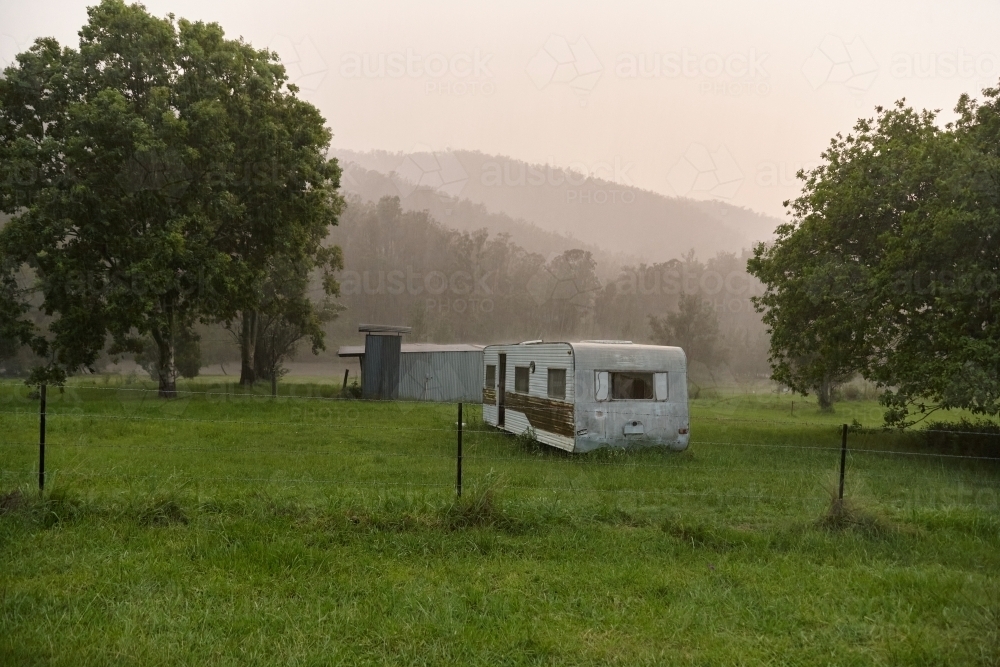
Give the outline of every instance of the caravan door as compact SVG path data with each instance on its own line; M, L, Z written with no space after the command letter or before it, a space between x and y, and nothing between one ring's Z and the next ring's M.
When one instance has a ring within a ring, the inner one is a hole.
M498 416L497 423L497 427L503 427L505 423L505 404L506 382L506 354L502 353L498 355L499 361L498 365L499 381L497 395Z

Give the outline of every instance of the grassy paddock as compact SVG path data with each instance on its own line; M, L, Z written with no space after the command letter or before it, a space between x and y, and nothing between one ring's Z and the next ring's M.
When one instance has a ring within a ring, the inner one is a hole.
M821 415L811 402L765 392L712 393L692 402L693 445L681 455L649 450L571 456L484 428L477 407L467 407L463 499L454 498L456 406L333 400L340 387L306 382L287 383L278 400L205 379L183 385L180 399L162 402L142 384L91 378L49 395L46 495L37 495L37 404L20 385L0 387L0 664L442 664L1000 664L1000 494L997 462L929 456L909 434L851 433L847 473L848 512L830 512L839 461L840 423L879 424L881 409L869 400L840 404L835 415Z

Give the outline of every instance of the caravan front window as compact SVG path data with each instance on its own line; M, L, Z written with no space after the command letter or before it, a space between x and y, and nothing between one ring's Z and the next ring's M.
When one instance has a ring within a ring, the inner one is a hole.
M635 372L611 372L611 400L654 400L654 384L653 373Z
M491 364L486 366L485 381L485 388L493 388L496 383L496 366Z

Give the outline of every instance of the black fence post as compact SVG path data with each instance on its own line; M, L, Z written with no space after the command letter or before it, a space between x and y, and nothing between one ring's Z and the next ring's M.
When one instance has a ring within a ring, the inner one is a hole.
M848 424L843 424L842 431L842 441L840 465L839 492L838 497L841 502L844 496L844 490L845 470L847 446L848 428Z
M40 395L39 448L39 472L38 483L40 493L43 492L45 475L45 450L46 428L46 384L41 384L39 388Z
M456 486L457 496L461 498L462 492L462 464L463 452L462 450L463 444L462 440L463 436L463 404L458 402L458 419L457 442L457 475Z

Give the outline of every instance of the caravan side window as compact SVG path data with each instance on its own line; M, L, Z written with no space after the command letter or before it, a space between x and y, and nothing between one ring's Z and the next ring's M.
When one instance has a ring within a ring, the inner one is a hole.
M491 364L486 366L485 385L486 388L493 388L496 383L496 366Z
M595 399L598 401L607 401L609 397L609 372L605 371L595 371Z
M566 399L566 370L559 368L549 368L547 380L548 384L547 393L549 398Z
M529 394L529 367L515 367L515 377L514 390L518 393Z

